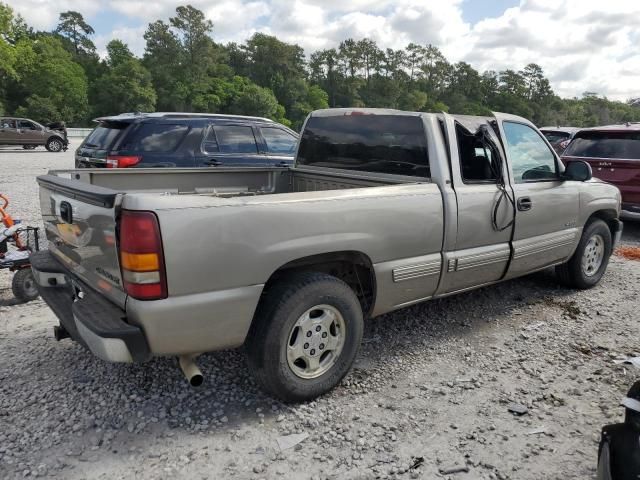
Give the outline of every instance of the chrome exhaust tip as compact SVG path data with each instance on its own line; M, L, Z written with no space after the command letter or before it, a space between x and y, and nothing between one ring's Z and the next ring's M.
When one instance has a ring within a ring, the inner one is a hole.
M186 355L182 356L179 356L179 364L182 371L189 383L193 387L197 387L203 384L204 379L203 375L201 371L195 362L195 356L191 355Z

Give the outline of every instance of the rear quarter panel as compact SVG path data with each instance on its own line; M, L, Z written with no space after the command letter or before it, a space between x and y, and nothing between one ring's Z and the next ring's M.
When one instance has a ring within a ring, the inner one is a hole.
M280 266L302 257L334 251L358 251L368 256L373 264L441 251L442 242L443 212L440 192L436 185L428 183L330 191L293 193L229 199L206 197L164 196L159 203L156 195L125 195L123 207L129 209L154 210L158 216L162 233L170 295L177 296L264 283ZM181 207L171 208L170 203Z
M187 353L233 347L243 343L264 285L275 271L293 260L327 252L356 251L365 254L371 261L376 272L377 292L375 314L390 310L406 302L426 296L436 289L439 278L443 230L443 212L441 195L437 184L427 183L329 191L307 192L226 199L202 196L168 196L127 194L122 207L135 210L152 210L157 213L162 234L169 293L169 299L156 302L128 301L127 312L133 322L143 326L155 354ZM434 271L424 272L414 278L410 267L431 265ZM406 276L406 281L394 281L394 269Z

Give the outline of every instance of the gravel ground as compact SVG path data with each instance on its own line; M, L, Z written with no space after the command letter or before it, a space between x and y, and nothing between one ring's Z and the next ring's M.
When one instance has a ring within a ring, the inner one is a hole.
M594 477L599 427L623 418L617 403L640 373L629 366L614 364L613 359L640 354L638 314L640 263L614 257L601 286L583 293L558 287L550 271L450 298L430 302L368 321L357 366L336 390L316 401L297 406L285 405L259 392L247 371L240 351L226 351L202 356L200 363L206 378L204 387L192 390L178 371L176 359L156 359L145 365L110 364L100 361L69 340L57 343L50 334L56 318L41 300L18 306L12 299L9 274L0 270L0 478L49 477L69 479L169 478L312 479L337 478L565 479ZM53 168L71 168L73 146L67 154L0 149L0 190L11 195L13 215L29 223L39 222L35 176ZM625 243L638 243L640 224L626 224ZM512 402L527 412L519 416L508 411Z

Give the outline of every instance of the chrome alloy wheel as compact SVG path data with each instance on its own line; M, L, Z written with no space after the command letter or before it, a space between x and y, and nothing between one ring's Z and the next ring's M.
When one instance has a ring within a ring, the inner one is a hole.
M582 257L581 263L581 267L584 274L589 277L593 276L599 269L604 259L605 245L603 237L599 234L595 234L589 239Z
M320 376L327 372L336 362L339 357L345 342L345 322L339 311L332 306L323 304L312 307L302 314L295 323L290 333L287 345L287 361L290 369L297 376L304 379L312 379Z

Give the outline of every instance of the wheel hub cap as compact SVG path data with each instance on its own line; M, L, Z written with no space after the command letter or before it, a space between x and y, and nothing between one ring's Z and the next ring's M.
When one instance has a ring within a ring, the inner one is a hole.
M291 331L287 345L287 363L294 374L301 378L307 379L316 378L328 371L335 363L339 357L344 344L345 336L345 325L343 317L337 309L328 305L317 305L308 310L298 318Z
M582 270L585 275L590 277L596 274L602 264L604 257L604 240L602 236L598 234L595 234L589 240L584 251L581 263Z

